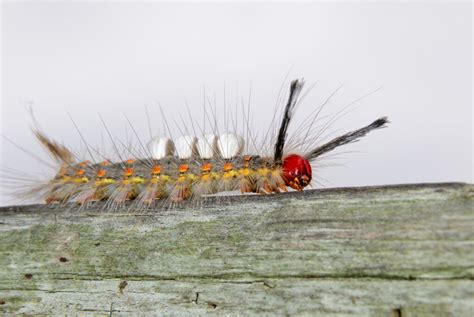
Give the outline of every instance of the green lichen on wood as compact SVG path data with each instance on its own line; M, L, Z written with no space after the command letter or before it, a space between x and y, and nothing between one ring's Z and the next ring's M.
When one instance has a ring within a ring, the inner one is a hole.
M0 232L0 304L0 313L105 314L103 315L159 312L171 314L266 314L375 315L392 313L430 315L434 312L462 315L473 309L474 237L473 186L465 184L428 185L326 190L278 195L263 198L256 196L208 202L203 209L186 207L180 209L138 214L131 213L109 214L91 209L79 212L40 208L36 206L0 210L4 220Z

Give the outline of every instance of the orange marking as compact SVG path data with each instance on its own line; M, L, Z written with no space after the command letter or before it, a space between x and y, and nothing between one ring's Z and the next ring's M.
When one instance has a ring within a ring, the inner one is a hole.
M189 167L187 164L182 164L184 165L180 165L178 170L180 173L184 173L188 171Z
M103 166L107 166L111 163L107 160L104 161L100 164Z
M134 171L133 168L127 167L129 168L125 168L124 172L124 176L127 177L132 176Z
M212 164L208 163L205 163L201 168L202 172L209 172L212 168Z
M80 176L84 175L85 171L84 169L80 169L76 171L76 175Z
M130 165L134 163L134 160L133 159L129 159L125 162Z
M106 175L106 171L102 169L101 169L97 171L96 176L100 178L105 176Z
M227 172L232 170L233 168L233 167L232 163L225 163L223 167L224 171Z
M153 175L157 175L161 173L161 167L159 166L154 166L152 169L152 173Z
M250 161L252 158L253 157L246 155L248 156L244 156L243 161L244 159L243 167L248 168L250 165Z
M80 163L79 162L79 166L84 167L86 166L91 162L87 160L85 161L84 161Z

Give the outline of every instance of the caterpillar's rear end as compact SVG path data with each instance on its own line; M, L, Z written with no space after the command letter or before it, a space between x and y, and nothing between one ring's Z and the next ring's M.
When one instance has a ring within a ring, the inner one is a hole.
M104 161L100 162L80 161L65 147L49 139L42 132L35 131L37 138L60 165L57 175L46 185L41 194L43 200L47 203L75 203L81 205L96 201L103 201L106 210L115 210L127 202L131 203L131 208L138 210L148 208L161 201L176 203L188 200L196 200L204 196L229 191L238 191L243 194L247 193L268 194L285 192L291 189L301 191L310 184L313 178L313 171L311 165L318 157L342 145L356 141L372 130L384 127L388 121L383 117L362 128L342 135L305 153L288 152L285 146L290 122L304 84L304 80L295 80L291 84L288 100L284 107L281 121L271 155L264 155L243 152L245 141L239 135L230 133L217 134L205 134L202 138L186 135L174 141L165 137L156 137L149 142L149 157L133 158L117 162Z

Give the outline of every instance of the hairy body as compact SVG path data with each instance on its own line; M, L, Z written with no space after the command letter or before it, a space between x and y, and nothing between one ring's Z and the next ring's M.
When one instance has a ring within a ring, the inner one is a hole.
M282 111L278 132L271 141L273 152L264 155L253 153L243 153L245 141L241 136L229 133L217 135L217 130L212 134L204 134L200 139L195 135L185 135L174 141L165 137L156 137L149 142L150 150L146 150L142 143L143 152L149 154L115 162L105 160L101 162L79 161L77 157L63 145L49 138L38 129L34 131L36 137L59 166L59 170L54 178L41 185L29 189L27 195L39 197L47 203L76 203L83 205L95 201L105 201L105 209L114 210L126 202L132 202L132 208L137 210L150 207L156 202L165 200L171 203L178 203L185 200L197 200L201 197L227 191L264 194L287 192L290 188L301 191L311 183L313 176L312 165L320 156L346 144L357 141L371 131L384 127L388 121L386 117L380 118L368 125L334 138L326 143L304 150L288 150L287 141L288 128L304 84L304 80L294 80L291 84L287 102ZM307 119L310 128L320 113L319 109L314 116ZM310 129L302 140L305 141ZM93 156L88 147L89 155Z

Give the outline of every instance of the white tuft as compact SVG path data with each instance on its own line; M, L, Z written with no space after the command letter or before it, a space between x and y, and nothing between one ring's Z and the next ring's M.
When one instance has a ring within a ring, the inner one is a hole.
M204 159L209 159L213 157L217 152L217 141L218 139L216 135L210 134L205 134L202 139L201 137L197 142L197 149L201 158Z
M220 136L218 142L218 148L221 154L224 159L229 159L236 156L241 154L244 146L244 142L243 138L237 135L228 133Z
M181 159L188 159L192 157L192 156L196 151L196 146L197 138L193 136L189 135L185 135L176 140L175 143L176 152L177 156Z
M150 141L148 145L151 152L153 158L156 159L161 159L174 153L174 145L171 139L170 139L166 137L155 137Z

